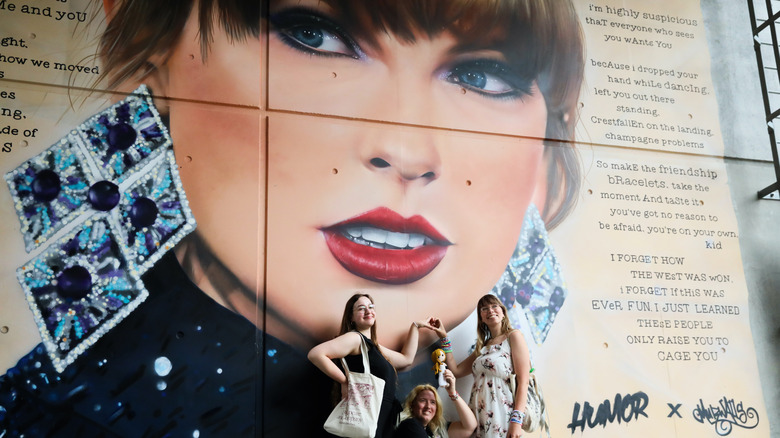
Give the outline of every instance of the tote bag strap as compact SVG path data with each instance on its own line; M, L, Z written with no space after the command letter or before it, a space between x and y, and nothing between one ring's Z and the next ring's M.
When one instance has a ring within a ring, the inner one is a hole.
M368 355L368 349L366 341L364 337L365 336L360 333L358 333L359 337L360 335L361 343L360 347L363 363L364 374L370 374L370 367ZM345 375L349 375L350 371L345 360L345 358L341 358L341 362L344 369Z

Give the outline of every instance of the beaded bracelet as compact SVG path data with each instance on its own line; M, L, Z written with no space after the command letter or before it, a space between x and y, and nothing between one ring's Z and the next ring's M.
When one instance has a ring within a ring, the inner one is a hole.
M524 412L517 410L513 410L510 416L510 422L520 424L522 425L524 421L525 416L525 412Z
M459 398L459 394L456 392L455 394L449 395L450 399L453 401L457 401Z
M452 353L453 351L452 347L451 342L447 336L445 336L445 337L441 339L441 349L446 353Z

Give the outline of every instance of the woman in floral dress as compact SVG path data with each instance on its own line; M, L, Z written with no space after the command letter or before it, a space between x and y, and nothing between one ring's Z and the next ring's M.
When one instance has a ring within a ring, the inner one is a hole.
M477 306L479 317L477 341L475 351L459 364L455 363L446 332L437 318L429 321L441 339L448 367L456 377L461 377L471 372L474 378L469 405L474 412L478 422L476 436L480 438L516 438L522 435L522 423L525 416L530 369L530 352L521 332L512 328L507 315L507 309L495 295L487 294L480 299ZM517 391L512 388L511 375L516 373Z

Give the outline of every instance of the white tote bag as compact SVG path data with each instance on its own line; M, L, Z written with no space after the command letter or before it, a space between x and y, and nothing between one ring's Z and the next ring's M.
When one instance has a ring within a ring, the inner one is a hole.
M340 401L331 413L325 423L324 428L327 432L341 437L358 438L371 438L375 437L385 383L383 379L370 374L370 369L366 343L361 335L361 352L363 360L364 373L350 372L345 360L341 359L348 383L348 397Z

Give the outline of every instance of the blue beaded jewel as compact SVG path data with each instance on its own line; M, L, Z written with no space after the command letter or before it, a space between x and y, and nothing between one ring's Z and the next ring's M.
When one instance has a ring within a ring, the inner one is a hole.
M91 117L48 149L5 175L14 201L27 251L41 250L40 254L16 271L49 355L57 371L61 372L92 344L123 319L149 295L139 277L196 226L181 184L169 134L159 115L145 86L141 86L128 98Z
M521 312L509 312L509 318L514 327L521 326L518 315L525 314L535 341L538 345L543 343L568 293L566 284L561 274L560 266L554 253L543 221L535 205L531 204L527 210L518 243L503 274L491 292L498 297L508 309L521 308Z

